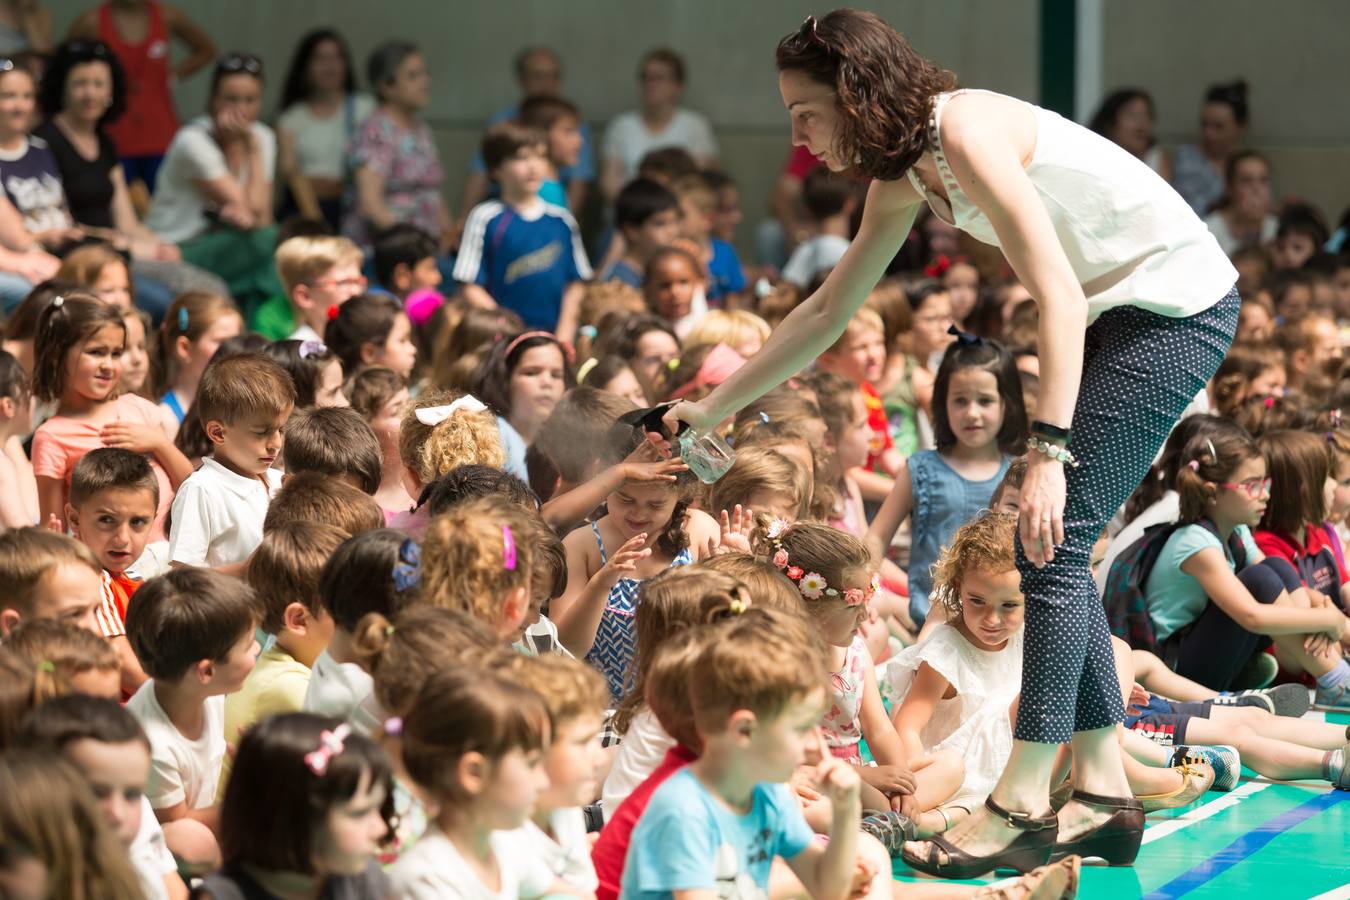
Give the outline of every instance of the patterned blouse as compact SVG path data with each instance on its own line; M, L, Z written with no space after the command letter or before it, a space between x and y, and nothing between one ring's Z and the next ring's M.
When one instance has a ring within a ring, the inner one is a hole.
M350 170L364 167L384 178L384 200L396 222L415 225L434 237L439 237L441 229L440 209L441 197L440 191L444 176L431 130L424 122L417 121L408 129L393 121L383 108L378 108L365 121L355 135L347 151ZM342 231L364 248L370 249L372 236L366 223L357 213L353 186L349 188Z

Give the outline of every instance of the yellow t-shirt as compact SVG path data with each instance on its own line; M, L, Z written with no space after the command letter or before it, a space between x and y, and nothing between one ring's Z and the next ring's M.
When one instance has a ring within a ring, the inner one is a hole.
M240 690L225 697L225 736L227 744L236 748L243 732L259 719L280 713L301 711L312 671L279 646L275 644L260 655L255 666ZM218 798L222 798L232 765L232 756L227 754L222 768Z

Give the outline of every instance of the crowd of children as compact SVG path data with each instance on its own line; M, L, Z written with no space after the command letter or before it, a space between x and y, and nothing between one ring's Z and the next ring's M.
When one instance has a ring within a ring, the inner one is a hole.
M676 148L653 150L614 198L611 231L591 262L559 173L577 163L577 111L564 99L535 96L485 134L481 156L498 194L468 211L450 284L442 282L440 237L401 223L374 235L371 252L303 221L274 250L280 295L248 309L206 290L178 294L156 325L135 307L126 263L90 247L74 253L8 315L0 370L0 894L25 897L272 898L800 897L1064 897L1076 891L1079 859L1070 856L997 887L892 884L905 842L941 834L984 802L1010 755L1021 681L1023 599L1013 551L1025 445L1038 391L1036 304L1004 265L922 224L906 252L927 265L889 274L816 363L717 427L736 452L728 472L708 486L651 436L654 406L705 396L751 357L848 249L860 186L818 168L802 184L804 234L783 271L745 271L731 246L735 185ZM1350 257L1238 249L1244 300L1238 342L1099 543L1095 557L1128 717L1118 739L1130 786L1146 811L1184 806L1209 790L1232 790L1243 764L1264 776L1350 787L1350 731L1300 718L1310 706L1350 712L1350 420L1342 346L1350 321Z

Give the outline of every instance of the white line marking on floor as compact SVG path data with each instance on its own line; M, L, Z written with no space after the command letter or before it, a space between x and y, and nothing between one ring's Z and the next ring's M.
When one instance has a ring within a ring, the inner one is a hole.
M1350 884L1346 884L1311 899L1313 900L1350 900Z
M1215 799L1183 814L1147 828L1143 836L1142 843L1146 845L1152 842L1168 836L1217 814L1236 805L1242 800L1270 787L1272 783L1264 781L1250 781Z

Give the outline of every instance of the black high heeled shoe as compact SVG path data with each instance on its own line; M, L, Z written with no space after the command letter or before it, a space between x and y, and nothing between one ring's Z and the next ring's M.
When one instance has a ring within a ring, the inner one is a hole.
M1089 805L1116 810L1106 821L1075 839L1054 845L1051 860L1057 860L1071 855L1100 858L1112 866L1130 866L1134 864L1140 848L1145 824L1145 816L1142 804L1134 797L1123 798L1098 795L1075 790L1071 794L1072 800Z
M904 862L914 870L946 879L968 879L978 877L990 871L1006 869L1026 873L1047 863L1056 845L1058 821L1055 815L1038 817L1025 813L1009 812L990 798L985 800L985 807L1008 826L1022 832L1005 849L986 856L974 856L951 843L945 835L939 834L928 839L930 846L926 857L921 859L906 851L902 855ZM943 852L947 858L945 863L939 859Z

